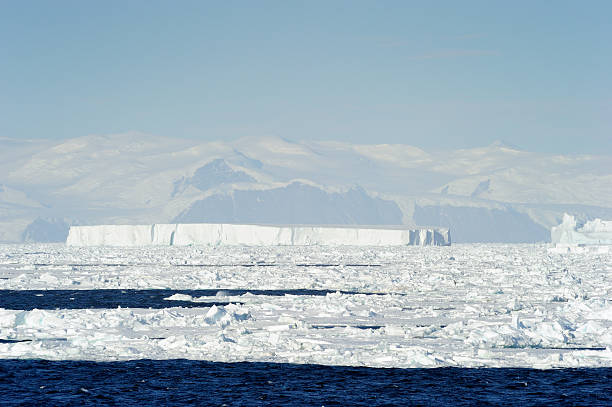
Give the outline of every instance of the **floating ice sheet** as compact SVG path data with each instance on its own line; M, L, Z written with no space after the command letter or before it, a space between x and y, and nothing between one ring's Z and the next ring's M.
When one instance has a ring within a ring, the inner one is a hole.
M444 228L411 228L403 226L324 226L308 225L294 226L219 224L155 224L151 225L116 225L74 226L70 228L67 240L68 246L114 246L118 247L135 246L175 245L179 246L194 245L236 245L255 246L332 245L378 246L399 245L450 245L450 231Z
M0 355L5 358L28 358L105 360L186 358L219 361L260 361L385 367L492 366L534 367L538 368L612 366L612 254L602 253L562 256L547 254L547 245L457 245L449 247L164 247L119 248L105 247L78 248L60 245L0 245L0 289L46 289L209 289L196 295L184 293L176 303L169 294L163 297L172 306L166 309L122 308L87 310L0 310ZM305 291L273 296L254 290L328 290L321 296ZM229 302L233 305L194 308L176 307L185 302Z

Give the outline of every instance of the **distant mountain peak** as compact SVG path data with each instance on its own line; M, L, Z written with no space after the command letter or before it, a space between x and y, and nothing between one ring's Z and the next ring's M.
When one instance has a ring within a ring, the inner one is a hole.
M490 179L486 179L488 180L483 181L478 184L474 190L471 195L472 198L476 198L478 197L482 194L490 191L490 187L491 181Z
M217 158L197 169L188 182L200 190L205 191L212 187L214 187L222 184L239 183L248 183L257 182L254 178L242 171L236 170L229 166L224 159Z

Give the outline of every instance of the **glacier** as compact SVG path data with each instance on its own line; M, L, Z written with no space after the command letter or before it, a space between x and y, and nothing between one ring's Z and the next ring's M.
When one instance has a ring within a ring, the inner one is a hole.
M612 244L612 221L607 221L599 219L588 221L579 227L575 217L566 213L560 225L551 228L551 241L554 246L548 251L561 253L568 252L577 252L592 251L607 252Z
M388 226L384 227L366 226L279 225L233 224L219 223L200 223L196 224L111 225L71 226L65 243L69 246L113 246L117 247L138 246L183 246L194 245L293 246L322 245L338 246L343 245L366 246L397 246L406 245L425 246L429 245L446 246L451 244L450 230L446 228L412 228L405 226Z

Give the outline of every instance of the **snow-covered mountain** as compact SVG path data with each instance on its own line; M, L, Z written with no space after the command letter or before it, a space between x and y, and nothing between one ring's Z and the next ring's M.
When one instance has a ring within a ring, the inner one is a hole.
M400 224L450 227L454 242L470 241L527 242L549 240L549 228L560 221L564 212L572 213L580 219L599 218L612 219L612 157L589 155L555 155L526 152L499 142L483 148L449 151L427 152L409 145L359 145L337 142L296 142L277 137L245 138L230 142L203 142L159 137L138 133L90 136L64 140L14 140L0 137L0 242L63 240L69 224L205 222L356 224Z

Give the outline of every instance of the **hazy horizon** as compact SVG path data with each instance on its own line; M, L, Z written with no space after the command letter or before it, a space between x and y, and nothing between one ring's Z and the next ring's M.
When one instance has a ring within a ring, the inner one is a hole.
M612 28L608 21L612 6L607 2L537 4L471 1L466 3L440 2L433 4L388 1L377 3L353 1L293 3L268 1L255 4L235 2L219 4L187 1L176 4L146 1L91 3L64 1L56 2L5 3L0 20L0 83L2 87L0 137L23 139L59 139L137 131L151 135L209 141L271 136L298 141L325 140L364 144L407 144L429 151L488 146L498 140L528 151L569 154L612 154L612 82L607 71L612 62Z
M547 151L529 150L520 145L501 139L491 141L484 144L452 148L448 146L436 146L424 147L416 144L404 143L400 142L392 143L374 140L370 140L360 143L354 143L349 140L317 139L296 139L280 135L238 136L231 138L203 139L196 136L192 137L187 136L179 137L174 137L148 133L136 130L130 130L122 132L101 134L89 134L78 136L62 138L41 137L23 138L8 137L0 136L0 141L21 141L28 142L45 141L60 144L67 141L84 137L99 137L103 138L124 137L149 137L167 139L173 139L178 141L189 142L198 145L209 143L225 143L230 145L241 141L252 140L280 140L291 143L307 145L321 143L342 143L347 145L362 146L389 146L398 145L417 148L427 153L450 153L462 150L470 150L481 149L491 147L504 147L513 150L529 153L536 153L546 155L581 156L607 156L612 154L612 152L604 151L595 151L591 152L577 151L571 151L562 153L554 151Z

